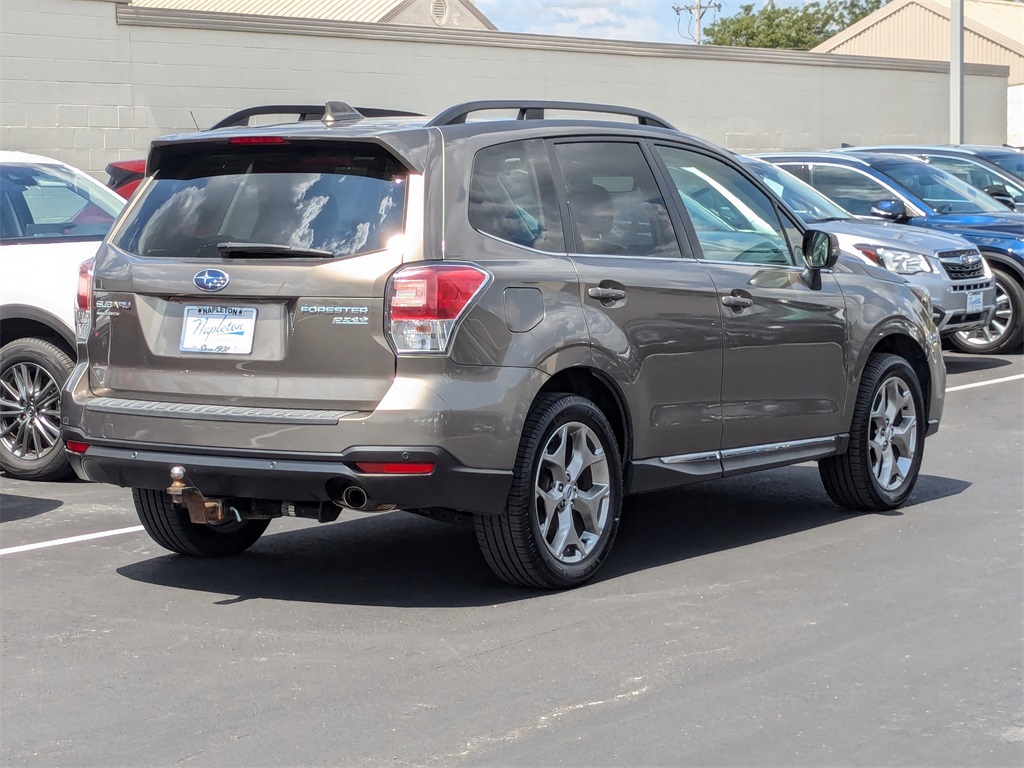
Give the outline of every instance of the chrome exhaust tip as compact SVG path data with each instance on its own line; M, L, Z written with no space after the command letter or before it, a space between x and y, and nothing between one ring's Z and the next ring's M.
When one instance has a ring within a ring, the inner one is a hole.
M341 501L343 506L351 509L362 510L369 506L369 500L365 491L361 488L354 485L350 485L343 490L341 497Z

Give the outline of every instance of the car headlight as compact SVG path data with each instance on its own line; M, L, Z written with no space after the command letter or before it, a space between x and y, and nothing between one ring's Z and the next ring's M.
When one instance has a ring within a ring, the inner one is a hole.
M856 245L857 250L870 262L883 267L898 274L908 275L935 271L930 261L926 255L918 253L885 247L866 245Z

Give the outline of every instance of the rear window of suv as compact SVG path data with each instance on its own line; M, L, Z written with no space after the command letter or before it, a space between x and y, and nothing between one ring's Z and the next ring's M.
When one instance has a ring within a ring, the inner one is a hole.
M167 147L159 169L111 242L125 251L144 257L218 257L218 245L226 243L256 243L329 251L338 258L381 250L403 229L408 171L380 147L366 144L344 144L332 142L315 145L300 144L245 146L202 145Z

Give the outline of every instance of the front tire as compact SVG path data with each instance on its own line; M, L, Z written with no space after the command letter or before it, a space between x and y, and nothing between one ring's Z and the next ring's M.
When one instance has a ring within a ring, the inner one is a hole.
M174 505L166 492L147 489L132 488L132 494L137 513L146 531L157 544L175 553L200 557L225 557L239 554L253 545L260 537L269 525L270 520L248 520L215 525L204 525L192 523L185 507Z
M58 346L41 338L23 338L7 343L0 351L0 467L11 476L22 480L55 481L69 477L72 473L60 434L60 402L61 392L74 366L73 360Z
M497 576L510 584L545 589L564 589L580 586L593 578L610 551L617 531L622 503L622 478L621 461L612 428L599 408L589 400L575 395L555 394L540 397L526 420L514 471L513 481L504 515L478 516L474 521L478 543L486 561Z
M1024 339L1024 290L1010 274L998 269L993 270L996 288L996 309L991 319L987 325L979 329L954 333L950 337L951 344L960 352L980 354L997 354L1011 352L1020 347Z
M926 415L923 395L917 374L904 358L890 354L876 354L871 356L863 373L851 423L849 447L846 453L819 461L819 474L829 496L838 506L857 511L885 511L897 508L908 498L917 481L923 454L926 431Z

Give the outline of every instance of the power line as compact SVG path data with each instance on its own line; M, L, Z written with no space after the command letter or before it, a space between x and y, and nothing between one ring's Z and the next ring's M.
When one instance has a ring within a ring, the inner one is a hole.
M720 2L710 2L704 3L699 0L694 0L694 4L678 6L673 5L672 8L679 17L684 10L692 15L695 29L695 32L692 38L697 45L701 44L701 26L704 15L708 10L721 10L722 7Z

